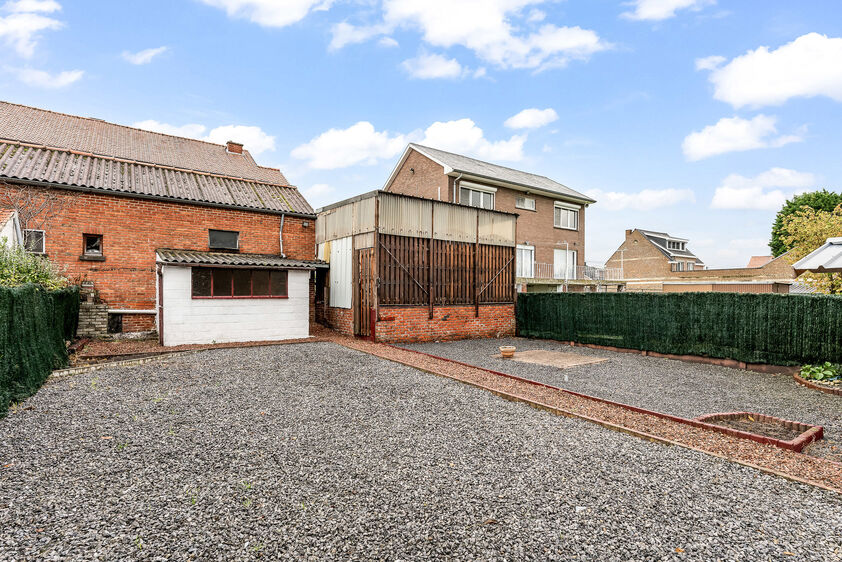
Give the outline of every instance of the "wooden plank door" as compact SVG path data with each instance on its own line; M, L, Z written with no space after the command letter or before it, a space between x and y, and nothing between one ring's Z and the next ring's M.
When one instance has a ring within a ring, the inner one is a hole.
M358 293L356 301L356 310L354 310L354 326L356 335L368 337L371 335L371 311L373 306L374 288L374 274L373 270L374 254L374 248L367 248L365 249L356 250L355 255L354 266L358 272L357 278L359 279L357 286Z

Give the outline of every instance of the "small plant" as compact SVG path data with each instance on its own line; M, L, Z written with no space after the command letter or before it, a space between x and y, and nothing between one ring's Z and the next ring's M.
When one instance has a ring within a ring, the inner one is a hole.
M805 379L826 382L830 382L842 379L842 365L837 364L833 364L829 362L824 362L823 364L811 365L804 365L801 369L801 377Z
M49 261L46 257L27 252L22 246L11 247L4 238L0 238L0 286L14 287L29 283L33 283L48 289L59 289L67 286L69 282L58 266Z

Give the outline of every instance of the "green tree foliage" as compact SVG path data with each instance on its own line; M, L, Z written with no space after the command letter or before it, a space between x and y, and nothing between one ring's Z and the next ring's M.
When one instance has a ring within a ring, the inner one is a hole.
M797 212L806 206L816 210L831 212L842 203L842 194L824 190L797 195L786 202L777 214L772 229L769 245L773 256L777 257L789 251L792 246L787 244L784 239L787 234L784 223L785 218Z
M842 203L832 211L828 212L805 206L793 214L786 217L783 222L783 233L782 240L791 250L785 259L793 263L804 257L824 244L828 238L842 236ZM798 278L805 284L813 288L816 292L828 294L842 294L842 273L818 273L806 272Z
M49 289L58 289L68 286L68 279L63 276L56 265L51 262L45 257L28 253L21 246L11 247L4 239L0 239L0 286L7 287L15 287L30 283Z

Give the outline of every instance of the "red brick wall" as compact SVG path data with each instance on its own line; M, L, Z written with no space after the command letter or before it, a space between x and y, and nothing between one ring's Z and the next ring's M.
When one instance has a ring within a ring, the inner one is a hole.
M353 314L351 309L332 307L325 305L321 311L319 320L329 327L340 333L348 335L353 335Z
M380 307L380 318L376 325L376 337L379 342L406 342L513 336L515 332L514 304L503 304L499 305L481 305L479 309L479 318L475 317L475 306L443 306L434 308L434 319L428 320L428 307Z
M437 200L448 201L452 198L449 187L451 178L445 175L443 167L415 150L411 150L405 161L398 170L393 180L385 189L392 192Z
M64 202L60 213L45 226L45 250L50 259L64 268L68 277L75 281L85 279L93 281L100 298L112 309L156 309L156 290L155 249L162 248L208 250L208 229L240 231L240 252L278 254L280 250L279 233L281 216L272 214L92 193L54 190ZM292 259L313 259L315 241L314 220L287 216L284 225L284 253ZM83 234L101 234L103 238L103 252L106 259L102 262L81 261ZM124 331L138 331L154 329L154 315L123 315ZM0 182L0 197L5 190L18 189L15 185Z

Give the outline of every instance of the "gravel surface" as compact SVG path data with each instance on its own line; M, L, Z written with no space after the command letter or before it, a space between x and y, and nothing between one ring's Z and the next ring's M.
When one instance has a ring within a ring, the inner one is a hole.
M550 340L510 339L465 340L449 342L402 345L408 348L527 378L582 393L661 412L692 418L710 413L744 411L759 413L825 427L825 439L808 447L804 452L842 461L842 397L821 392L796 384L790 375L764 374L716 366L566 345ZM501 359L497 348L502 345L514 345L520 350L542 349L575 353L588 356L609 358L605 362L564 369Z
M577 420L554 416L468 386L326 342L290 346L206 351L133 367L111 368L50 383L0 422L0 559L276 559L528 559L687 559L842 560L842 495L791 482L685 449L658 445Z

